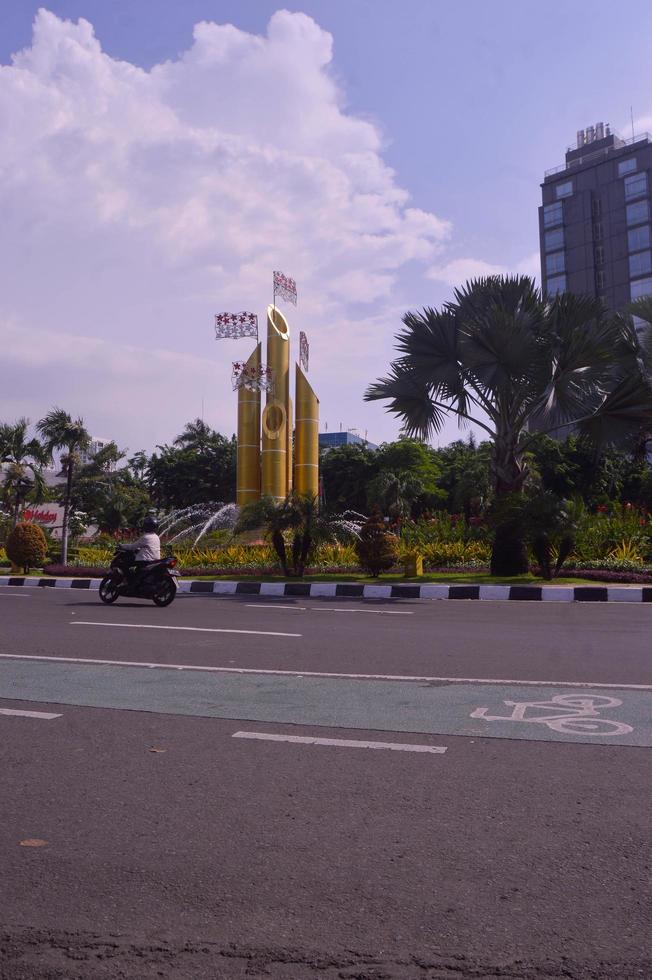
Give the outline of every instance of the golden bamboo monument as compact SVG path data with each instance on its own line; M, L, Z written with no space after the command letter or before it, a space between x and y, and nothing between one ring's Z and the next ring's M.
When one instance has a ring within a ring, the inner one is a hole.
M296 363L295 382L296 426L293 426L293 405L290 395L290 330L286 319L275 304L267 307L267 364L262 365L262 343L258 342L246 363L234 363L234 376L238 391L238 436L236 494L237 505L242 506L259 499L263 494L281 502L293 491L304 496L319 497L318 447L319 401L300 366ZM249 329L257 322L254 314L216 314L216 336L244 336L249 334L226 332L240 329L244 319L244 329ZM261 390L266 389L266 405L261 417ZM302 363L307 367L307 348L305 358L301 344Z
M300 366L296 363L295 386L296 414L294 480L294 486L297 493L302 495L317 498L319 490L318 445L319 411L319 401Z
M267 393L266 405L262 418L262 473L261 488L262 494L270 496L279 501L285 499L289 491L289 482L292 430L291 408L289 393L289 326L283 314L274 306L267 306L267 367L272 371L273 385Z
M238 390L237 458L236 501L238 506L243 506L250 502L260 499L261 483L260 440L261 410L261 392L242 386ZM261 354L262 344L259 342L246 363L246 369L259 370L261 365Z

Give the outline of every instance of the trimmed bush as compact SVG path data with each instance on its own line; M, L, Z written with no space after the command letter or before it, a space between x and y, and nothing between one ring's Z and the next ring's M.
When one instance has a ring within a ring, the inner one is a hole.
M47 541L40 526L33 523L19 523L8 536L5 547L7 555L13 564L23 568L26 575L31 567L42 566L47 556Z
M356 542L356 550L360 564L363 570L368 571L373 578L378 577L381 572L387 570L396 565L399 559L399 542L396 536L387 530L379 511L374 511L361 528L359 538Z

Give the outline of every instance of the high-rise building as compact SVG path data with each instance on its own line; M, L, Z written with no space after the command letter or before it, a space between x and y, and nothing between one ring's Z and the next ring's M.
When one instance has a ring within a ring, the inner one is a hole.
M650 200L650 172L652 168L652 144L648 133L623 140L611 131L609 125L599 123L578 132L576 145L568 148L563 165L545 173L542 189L542 204L539 211L540 250L543 288L550 293L564 291L600 297L611 310L619 310L633 299L652 294L652 250Z

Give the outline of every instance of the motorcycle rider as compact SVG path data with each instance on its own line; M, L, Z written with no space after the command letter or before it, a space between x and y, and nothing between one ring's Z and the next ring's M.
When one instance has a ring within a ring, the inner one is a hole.
M138 540L130 544L122 545L123 550L135 552L136 557L129 571L133 586L137 584L142 575L145 568L152 562L160 560L161 556L160 539L158 532L158 523L155 518L149 516L144 519L142 526L143 533Z

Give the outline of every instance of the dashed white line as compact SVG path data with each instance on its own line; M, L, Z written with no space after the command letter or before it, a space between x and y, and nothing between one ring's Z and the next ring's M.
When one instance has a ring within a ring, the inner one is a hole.
M401 615L405 616L414 615L414 611L400 611L392 610L370 609L356 609L344 607L320 607L310 607L315 611L326 611L350 613L361 613L387 615Z
M312 677L330 679L370 680L433 683L469 684L536 687L585 688L652 691L652 685L611 682L579 682L544 680L527 680L510 678L485 678L447 677L427 675L410 675L372 674L255 668L226 667L113 660L94 658L59 657L43 655L6 654L0 653L0 659L69 663L75 663L137 667L251 675L289 676L297 678ZM288 634L294 636L299 634Z
M435 754L442 754L447 751L447 747L421 744L326 738L240 731L232 734L232 738L249 739L311 745L382 750Z
M386 615L399 615L403 616L414 615L414 612L408 611L401 611L378 609L356 609L344 607L331 607L319 606L309 607L297 606L273 603L248 603L244 605L248 608L269 609L278 609L298 611L327 611L360 614L359 613Z
M7 716L16 716L33 718L37 718L43 720L50 720L62 717L62 715L60 714L12 709L4 709L0 708L0 715Z
M277 609L280 609L298 611L305 611L308 607L288 605L282 605L274 603L260 603L258 604L250 603L245 604L247 608Z
M286 637L300 638L302 634L294 633L222 628L211 628L149 624L131 624L112 622L76 621L70 625L107 627L160 630L212 633L220 633Z

